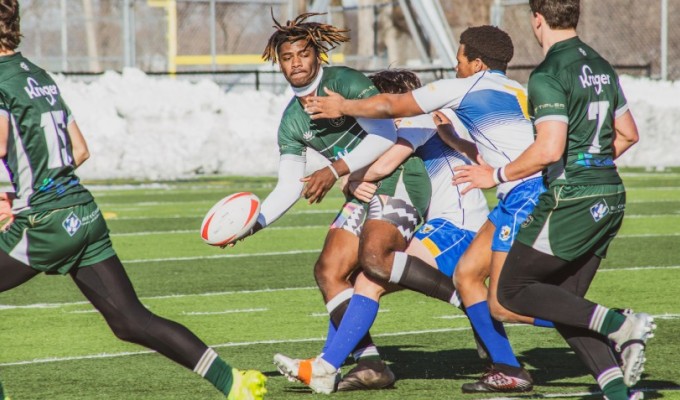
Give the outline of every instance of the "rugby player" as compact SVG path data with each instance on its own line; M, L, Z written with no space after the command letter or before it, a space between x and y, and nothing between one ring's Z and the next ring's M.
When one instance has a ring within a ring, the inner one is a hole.
M457 79L440 80L406 94L382 94L366 100L347 100L327 89L328 96L312 98L307 109L314 119L335 118L339 115L380 118L407 117L446 108L452 109L468 130L475 143L468 142L451 134L442 136L449 145L476 161L478 152L490 165L501 167L517 157L533 142L533 130L526 107L526 92L520 84L506 77L505 70L513 55L513 46L510 37L500 29L490 26L468 28L461 35L458 53ZM472 325L488 352L493 366L478 382L463 384L463 392L524 392L533 388L532 378L515 357L502 324L491 317L487 300L489 292L493 293L500 268L521 223L534 207L540 193L545 190L539 172L520 179L504 182L497 190L498 203L459 262L454 275L454 281L431 281L445 297L458 290ZM396 258L394 268L400 268L402 260ZM538 320L538 325L551 325L546 321ZM524 322L536 323L533 319L524 318ZM489 276L489 290L484 284ZM514 316L518 321L522 316Z
M407 254L412 258L421 260L431 267L433 273L428 276L420 275L421 280L443 274L450 278L459 259L488 215L488 206L481 190L471 191L464 197L460 196L458 187L451 185L453 167L471 163L462 154L448 147L437 135L437 130L431 116L423 115L397 121L399 139L396 144L366 170L356 172L350 176L349 186L361 200L370 201L378 187L371 183L379 180L390 173L415 152L425 162L432 185L432 196L426 222L418 231L404 252L396 251L391 257L403 257ZM399 282L406 270L386 270L387 265L361 264L362 270L357 277L347 311L332 341L317 358L306 360L294 359L281 354L275 355L274 360L281 372L288 377L305 382L315 391L323 393L333 393L340 368L360 339L368 332L378 313L378 303L381 296L399 289L393 285ZM400 70L387 70L371 76L371 80L382 93L404 93L422 86L419 79L413 72ZM362 388L353 375L349 374L338 385L339 390ZM439 113L436 117L439 121L447 118ZM376 272L376 268L382 268L383 272ZM390 274L389 279L384 278L386 273ZM356 187L357 180L362 183ZM308 373L312 379L305 378Z
M576 29L580 12L580 0L530 0L532 30L543 50L545 59L531 74L528 86L530 112L535 120L536 141L514 161L495 169L489 166L462 167L456 174L456 183L472 183L472 187L490 187L500 182L525 178L545 169L548 190L540 196L538 204L523 225L509 253L499 279L497 298L501 305L515 312L554 321L557 329L596 379L607 400L642 399L642 392L631 392L629 388L640 379L645 359L645 345L655 329L653 318L645 313L621 313L584 299L585 294L611 242L621 226L625 207L625 190L614 161L639 140L638 131L615 72L611 65L577 36ZM621 352L622 365L620 368L609 344L610 339Z
M228 365L216 353L184 326L151 313L139 300L125 271L113 248L106 223L90 192L82 185L74 172L89 156L86 142L59 89L48 73L15 51L21 41L19 4L17 0L0 0L0 154L10 174L15 191L12 210L13 220L0 234L0 293L9 290L26 282L40 273L69 275L83 294L102 315L116 336L123 340L145 346L192 370L209 381L229 399L263 399L265 376L256 371L240 371ZM2 198L7 204L11 198Z
M392 120L343 117L314 122L304 110L309 98L316 95L319 88L330 87L350 98L366 98L378 93L371 81L358 71L345 67L323 66L327 51L341 43L349 40L344 31L330 25L306 21L308 18L320 14L306 13L283 25L274 20L276 30L270 38L263 55L265 59L279 64L282 72L295 94L283 114L278 131L280 161L277 185L262 203L258 221L250 234L268 226L281 216L303 195L310 203L319 202L340 177L369 165L394 144L397 136ZM322 251L314 267L315 279L324 299L330 318L327 339L330 343L354 292L349 277L358 266L362 258L372 259L383 256L384 252L396 246L403 250L425 214L431 191L426 169L421 159L413 156L408 158L391 173L380 181L380 187L369 205L350 196L330 226ZM354 353L358 366L351 372L366 390L391 386L395 379L394 374L380 358L378 351L368 333L359 343ZM308 147L317 151L329 161L329 165L305 177L306 151ZM360 247L359 236L363 229L363 234Z

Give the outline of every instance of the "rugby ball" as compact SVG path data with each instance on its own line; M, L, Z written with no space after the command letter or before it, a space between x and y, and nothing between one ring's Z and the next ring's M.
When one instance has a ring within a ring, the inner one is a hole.
M259 215L260 209L260 200L255 194L248 192L240 192L228 196L217 202L208 212L204 218L201 227L201 237L207 243L214 246L222 246L237 240L247 233L255 224Z

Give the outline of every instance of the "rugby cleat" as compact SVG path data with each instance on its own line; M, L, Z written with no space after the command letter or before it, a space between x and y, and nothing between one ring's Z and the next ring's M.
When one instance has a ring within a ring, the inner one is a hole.
M227 396L227 400L262 400L267 391L265 385L267 379L260 371L250 370L242 371L234 368L232 369L233 379L232 388Z
M479 381L472 383L466 383L462 385L462 393L480 393L501 392L505 393L520 392L527 392L533 390L533 382L531 376L524 368L511 366L503 364L493 364L490 370L483 374Z
M653 319L649 314L643 313L636 313L626 316L626 320L618 330L608 335L608 338L614 342L616 346L616 350L621 353L622 367L624 378L624 384L630 387L636 384L639 380L644 369L646 341L654 336L653 330L657 327Z
M355 367L342 377L338 385L337 391L372 390L383 389L393 387L396 379L394 374L383 360L365 361L360 359Z
M339 371L335 369L323 359L319 358L304 360L290 358L282 354L276 354L274 357L274 363L282 374L292 381L298 381L310 387L315 393L330 394L336 391L340 376Z

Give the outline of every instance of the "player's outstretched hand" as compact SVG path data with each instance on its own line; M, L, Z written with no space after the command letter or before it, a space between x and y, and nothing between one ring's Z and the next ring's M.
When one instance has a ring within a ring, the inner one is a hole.
M320 119L330 119L342 117L342 105L345 100L343 96L329 89L324 87L324 91L328 95L324 97L318 96L314 96L309 98L305 106L305 110L313 120Z
M230 242L219 247L223 249L226 248L232 248L239 242L244 240L248 237L251 236L258 231L262 229L262 225L258 222L256 222L254 226L247 232L242 236L238 238L237 238Z
M301 179L301 181L307 183L303 191L303 196L308 200L309 204L319 203L335 183L337 179L329 167L325 167L316 171L312 174Z
M350 193L355 197L361 201L366 203L370 202L378 188L378 186L371 182L354 181L350 181L348 185Z
M453 184L458 185L469 183L461 192L461 194L465 194L471 190L477 188L483 189L495 187L496 184L493 178L494 168L487 164L479 154L477 158L478 165L465 165L454 168Z

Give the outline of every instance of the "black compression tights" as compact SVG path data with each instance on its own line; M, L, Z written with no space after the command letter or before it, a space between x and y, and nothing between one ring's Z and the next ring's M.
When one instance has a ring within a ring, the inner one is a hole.
M519 242L514 242L500 276L498 294L499 300L505 307L521 314L539 317L555 322L556 329L585 364L596 379L604 371L617 367L617 363L610 348L608 340L603 336L586 328L592 309L592 303L583 299L602 260L593 254L571 262L539 252ZM559 320L565 322L560 325Z
M71 276L78 287L86 297L101 313L117 337L123 340L142 345L158 352L192 370L208 347L203 342L184 326L162 318L152 313L140 302L128 277L118 257L115 256L92 266L72 270ZM16 287L36 276L39 272L30 268L0 251L0 292Z
M115 256L92 266L74 270L71 275L75 283L86 297L101 313L117 337L128 342L136 343L156 351L176 362L190 369L194 368L208 347L200 339L184 326L177 323L160 317L152 313L141 304L118 257Z

